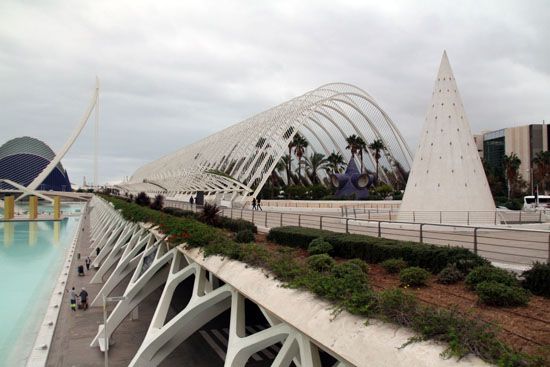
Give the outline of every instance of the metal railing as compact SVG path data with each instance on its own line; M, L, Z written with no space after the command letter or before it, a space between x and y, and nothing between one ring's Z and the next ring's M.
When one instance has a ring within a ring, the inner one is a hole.
M407 222L399 222L384 220L355 218L313 214L258 211L242 209L221 208L221 215L232 218L239 218L253 222L257 226L268 228L284 226L294 226L326 230L339 233L360 234L399 240L410 241L441 246L457 246L469 249L475 253L495 263L525 267L536 261L543 262L550 262L550 231L494 227L472 226L457 224L450 224ZM183 202L166 200L165 205L197 212L202 209L198 206Z
M473 225L486 225L490 224L495 225L505 223L505 224L520 223L541 223L549 219L549 212L545 210L533 211L514 211L510 210L482 211L403 211L391 209L387 210L382 208L370 209L353 207L355 208L342 207L341 212L342 217L352 217L356 219L392 221L418 223L456 224Z

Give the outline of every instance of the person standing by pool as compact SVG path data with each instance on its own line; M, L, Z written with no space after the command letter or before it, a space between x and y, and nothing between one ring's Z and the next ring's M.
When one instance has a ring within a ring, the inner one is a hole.
M91 262L91 260L89 256L87 256L85 260L85 263L87 271L89 271Z
M72 287L72 288L69 292L69 294L70 306L73 311L76 312L76 303L77 295L74 287Z
M84 287L82 287L81 290L80 295L79 293L81 307L83 310L87 310L88 306L87 300L88 296L88 294Z

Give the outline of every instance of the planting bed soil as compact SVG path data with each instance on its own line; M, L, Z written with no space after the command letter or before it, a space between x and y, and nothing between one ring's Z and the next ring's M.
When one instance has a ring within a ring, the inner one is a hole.
M415 295L420 302L434 306L450 309L454 307L464 313L471 313L473 318L479 318L498 327L501 339L521 351L529 354L542 356L546 361L550 362L550 299L536 296L531 297L528 306L500 308L478 304L476 294L466 288L463 281L452 285L440 284L436 282L436 276L432 275L425 287L410 287L406 289ZM368 274L369 284L374 290L379 290L400 287L399 274L388 274L379 264L369 264L369 270ZM256 234L256 243L265 245L271 251L275 251L280 245L268 242L265 234ZM304 249L296 249L297 261L304 261L309 255ZM346 261L340 258L335 261Z

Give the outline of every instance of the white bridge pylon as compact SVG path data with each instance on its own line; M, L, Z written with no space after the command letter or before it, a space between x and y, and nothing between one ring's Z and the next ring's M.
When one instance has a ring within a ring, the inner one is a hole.
M103 200L95 197L91 201L92 211L89 216L93 228L99 228L92 232L92 252L99 246L100 254L94 263L99 269L91 282L102 282L109 269L115 267L91 305L100 306L103 295L108 296L131 273L131 278L124 292L124 299L118 302L107 320L109 338L140 303L162 285L163 290L145 337L129 366L157 366L183 342L207 323L225 311L230 310L229 337L224 365L234 367L244 366L254 354L277 343L282 344L271 366L289 366L292 361L298 366L321 367L319 347L306 335L278 318L271 312L258 305L269 324L266 329L251 335L246 335L245 314L245 296L230 284L223 284L210 272L187 256L178 248L171 248L157 233L138 224L125 221L118 212ZM183 310L167 321L170 304L177 286L188 279L193 279L192 295ZM90 345L105 350L103 325L99 326L97 334ZM324 350L339 361L333 366L351 366L334 351Z
M15 199L18 201L27 196L33 194L42 183L55 168L67 153L74 143L86 125L94 109L96 114L96 132L95 141L96 150L94 157L94 171L97 171L97 126L99 117L99 78L96 77L96 82L95 89L87 109L76 127L62 148L42 171L26 188L28 190L23 190L19 187L10 183L10 185L16 187L24 193ZM94 172L94 177L97 177L97 172Z

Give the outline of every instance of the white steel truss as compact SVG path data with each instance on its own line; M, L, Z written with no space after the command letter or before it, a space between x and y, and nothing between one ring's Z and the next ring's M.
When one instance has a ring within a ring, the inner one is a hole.
M220 197L226 200L233 200L240 197L244 200L248 196L257 196L283 155L288 152L288 145L298 132L308 140L311 151L328 155L333 152L341 153L348 162L352 154L345 149L347 137L353 134L358 135L368 144L377 139L381 139L386 148L380 154L381 177L387 181L390 173L397 177L410 170L412 154L401 134L388 115L368 93L352 85L341 83L327 84L220 131L180 150L143 166L136 171L129 181L116 187L132 193L143 191L151 194L160 193L169 196L185 196L202 190L207 195ZM367 151L365 166L372 172L375 168L374 153Z
M277 367L288 366L292 363L299 367L321 367L320 350L326 352L336 360L332 367L349 367L353 365L430 366L480 366L487 365L478 359L466 357L460 361L441 359L444 346L424 342L401 348L414 334L401 328L397 329L374 320L365 328L364 320L342 315L331 321L332 313L327 304L305 292L281 289L280 284L270 283L258 285L254 275L267 282L266 274L250 269L243 264L212 258L205 259L198 251L168 245L161 234L149 225L132 223L121 218L121 214L102 199L94 196L89 205L89 218L92 230L91 240L98 244L102 241L100 254L105 253L98 265L97 281L102 282L109 268L115 267L92 303L95 307L131 274L129 282L107 321L108 340L131 314L134 319L140 304L156 290L163 288L146 334L129 366L158 366L185 340L223 312L229 311L229 328L223 358L225 367L241 367L260 352L266 353L266 348L277 346L270 365ZM192 279L191 295L188 300L177 299L185 304L183 309L169 319L169 308L179 284ZM266 325L249 335L250 327L245 324L247 312L245 299L254 303L265 317ZM104 325L100 325L91 345L105 351L108 347L104 340ZM287 291L297 298L280 303L280 299ZM303 310L298 310L299 305L305 305ZM121 222L123 227L117 237Z
M256 353L280 342L281 346L271 365L276 367L289 366L292 361L296 366L321 367L319 349L313 341L296 329L280 320L271 312L259 306L269 324L265 329L247 336L245 329L245 296L230 284L223 284L211 273L176 248L169 248L162 238L142 226L122 220L126 226L115 240L115 234L119 229L121 221L120 214L102 200L94 197L91 204L90 220L93 226L104 229L93 231L92 240L101 241L105 238L100 254L106 253L98 264L99 268L93 280L101 282L106 271L116 263L115 268L91 305L100 307L102 296L108 296L117 285L133 271L132 277L124 293L123 300L119 301L107 320L109 337L144 299L162 285L163 291L146 335L129 366L157 366L179 345L208 322L226 310L230 310L229 336L224 366L241 367ZM193 276L193 288L192 295L185 308L167 322L168 310L176 288L181 283ZM104 342L103 325L100 325L96 336L91 343L91 347L99 347L103 352L107 346ZM351 365L340 359L335 351L326 351L338 360L333 366L346 367Z

